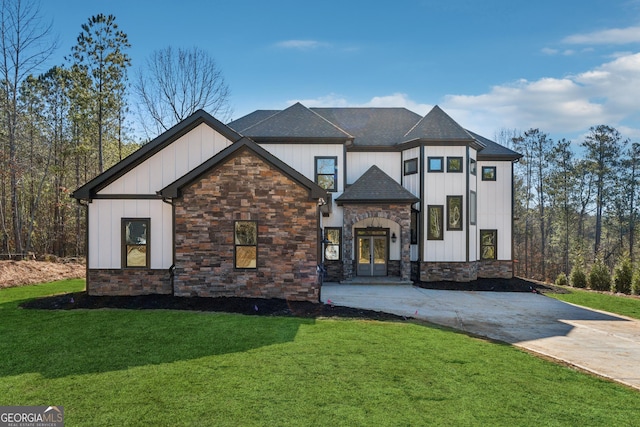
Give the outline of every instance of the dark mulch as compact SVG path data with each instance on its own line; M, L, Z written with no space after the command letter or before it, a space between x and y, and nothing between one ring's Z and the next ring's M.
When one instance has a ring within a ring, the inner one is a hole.
M293 316L306 318L333 317L356 318L378 320L406 320L404 317L381 312L309 302L254 298L230 297L207 298L201 297L177 297L169 295L115 296L89 296L85 291L39 298L22 303L22 308L59 310L112 308L117 309L165 309L222 312L264 316ZM559 292L568 292L563 289L552 285L521 279L481 279L467 283L441 282L419 283L422 288L449 290L520 292L535 292L540 293Z
M416 284L417 286L428 289L449 290L476 291L516 292L534 292L542 294L547 293L570 293L565 289L551 284L515 277L511 279L478 279L474 281L466 283L462 283L446 281L436 282L421 282Z
M291 316L307 318L332 317L355 318L377 320L406 320L404 317L381 312L301 301L289 301L281 299L272 299L229 297L206 298L202 297L177 297L169 295L115 296L90 296L85 292L72 293L51 296L28 301L22 304L22 308L59 310L113 308L122 309L164 309L221 312L263 316Z

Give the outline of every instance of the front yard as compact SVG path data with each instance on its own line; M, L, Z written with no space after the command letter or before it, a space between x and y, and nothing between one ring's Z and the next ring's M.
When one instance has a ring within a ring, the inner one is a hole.
M17 307L22 300L63 292L77 292L85 286L82 279L0 290L0 405L63 405L68 426L290 425L294 426L343 425L563 425L572 426L633 425L640 417L639 392L534 357L511 346L493 343L429 325L407 322L250 316L173 310L28 310Z

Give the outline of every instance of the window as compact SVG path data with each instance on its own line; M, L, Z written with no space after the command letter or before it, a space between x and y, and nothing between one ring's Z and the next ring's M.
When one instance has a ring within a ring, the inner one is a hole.
M461 157L447 157L447 172L455 172L459 173L463 172L463 158Z
M415 174L418 172L418 161L417 157L412 159L406 160L404 162L404 175L408 175Z
M123 268L149 268L150 264L149 237L150 219L130 219L126 218L122 220L122 264Z
M442 205L429 205L427 209L428 219L428 225L427 236L428 240L443 240L443 210L444 210Z
M471 225L475 225L477 220L477 197L476 192L472 191L470 192L469 205L469 221Z
M253 269L257 268L257 234L258 230L256 221L235 221L234 228L234 244L235 268L240 269Z
M315 157L315 182L321 187L329 191L337 191L337 157Z
M417 244L418 242L418 233L419 215L419 211L415 210L411 211L410 235L410 244Z
M469 173L472 175L476 175L476 160L470 158L469 161Z
M443 167L444 159L443 157L428 157L428 172L442 172L444 171Z
M496 181L496 167L494 166L483 166L482 169L482 180L485 181Z
M325 237L330 243L325 244L325 260L331 261L336 260L340 260L341 256L341 236L342 228L333 228L325 227Z
M480 260L493 260L497 259L497 230L480 230Z
M447 196L447 230L463 230L463 214L462 205L463 197L461 196Z

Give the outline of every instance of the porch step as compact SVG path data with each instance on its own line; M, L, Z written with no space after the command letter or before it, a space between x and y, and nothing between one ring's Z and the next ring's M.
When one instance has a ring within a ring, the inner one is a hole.
M340 284L349 285L373 285L377 284L386 285L413 285L413 282L410 280L404 280L400 277L391 277L387 276L381 277L373 277L359 276L351 279L345 280L340 281Z

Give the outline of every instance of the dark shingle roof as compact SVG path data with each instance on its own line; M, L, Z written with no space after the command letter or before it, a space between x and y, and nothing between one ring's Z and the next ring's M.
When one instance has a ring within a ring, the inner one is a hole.
M278 112L255 124L240 131L245 136L258 140L262 138L285 138L306 139L321 138L352 139L351 135L311 110L299 103L297 103L282 111Z
M421 116L405 108L312 108L310 109L347 132L354 137L354 146L392 146L401 141L404 134L420 120Z
M486 147L478 152L478 160L516 160L522 157L522 155L512 150L473 132L467 131L476 139Z
M470 134L449 116L437 105L433 109L412 128L405 134L405 140L409 140L420 139L426 141L473 141L474 139Z
M339 206L345 203L413 203L419 201L419 199L399 184L380 169L374 165L366 172L353 184L346 189L343 194L336 199Z
M249 114L229 123L226 125L238 132L241 133L246 129L280 112L280 110L257 110Z

